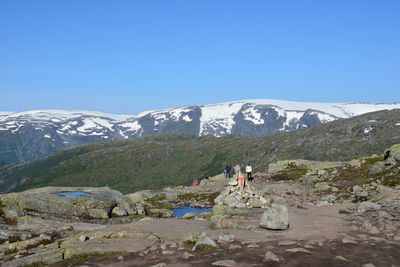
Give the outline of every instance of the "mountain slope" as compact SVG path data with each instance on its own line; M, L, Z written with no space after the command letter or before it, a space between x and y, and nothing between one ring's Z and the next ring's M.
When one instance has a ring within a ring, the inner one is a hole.
M0 160L9 163L39 159L68 147L74 147L82 144L137 137L171 132L184 133L196 136L212 135L218 137L230 134L254 136L263 136L283 132L306 129L341 118L347 118L376 110L400 108L400 103L391 104L333 103L308 103L271 100L251 100L231 102L202 106L191 106L158 111L152 111L144 112L136 116L122 115L115 115L98 112L84 111L40 110L12 113L0 112Z
M348 160L374 154L381 154L384 148L400 142L400 110L393 110L370 113L348 119L341 119L306 130L284 133L262 137L228 136L217 138L210 136L195 138L189 135L158 135L123 141L116 141L105 143L92 144L66 150L44 159L22 164L8 165L0 169L0 191L20 190L47 185L70 186L109 186L126 193L141 189L152 188L160 188L174 185L187 184L194 178L204 177L222 172L224 165L229 161L233 163L251 161L257 171L265 170L270 163L278 160L300 158L314 160Z

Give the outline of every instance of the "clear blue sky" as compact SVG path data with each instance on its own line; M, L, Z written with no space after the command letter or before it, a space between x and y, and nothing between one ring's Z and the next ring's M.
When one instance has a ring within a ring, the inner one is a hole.
M295 0L291 1L253 0L248 1L222 0L144 0L140 1L38 0L1 0L0 5L0 111L18 111L30 109L85 109L121 114L135 114L142 111L194 104L204 104L244 99L267 98L298 101L343 102L400 102L400 0L330 0L319 1Z

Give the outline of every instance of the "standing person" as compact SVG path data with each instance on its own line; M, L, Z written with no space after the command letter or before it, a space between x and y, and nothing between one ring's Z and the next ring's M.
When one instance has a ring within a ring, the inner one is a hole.
M231 169L232 167L230 163L226 165L225 170L225 178L230 178L231 176Z
M250 181L253 179L252 176L252 165L251 167L250 163L248 163L245 169L247 174L247 180Z
M237 178L237 180L240 176L241 166L240 168L240 163L237 163L234 167L235 174L235 178Z

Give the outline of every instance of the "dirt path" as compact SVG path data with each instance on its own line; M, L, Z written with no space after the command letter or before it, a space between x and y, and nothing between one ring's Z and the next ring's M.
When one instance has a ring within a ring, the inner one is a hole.
M166 255L159 249L151 252L145 256L141 256L137 253L94 260L78 264L68 266L94 266L98 267L113 266L149 266L165 262L166 266L172 266L176 267L185 266L212 266L212 263L223 260L228 260L236 262L233 266L339 266L361 266L365 264L371 263L375 266L399 266L400 258L400 245L380 243L362 242L355 244L346 244L336 241L325 241L321 246L317 244L307 245L307 242L300 242L294 245L284 246L280 245L276 242L266 242L258 243L258 247L247 248L248 244L239 243L237 242L220 246L220 248L215 250L205 250L207 249L193 251L189 248L179 251L172 251L172 254ZM264 256L267 251L271 251L279 257L279 263L268 262L264 262ZM300 246L307 246L308 253L299 252L295 253L286 250L299 247ZM187 259L183 258L186 253L194 255ZM239 246L242 248L230 249L233 246Z

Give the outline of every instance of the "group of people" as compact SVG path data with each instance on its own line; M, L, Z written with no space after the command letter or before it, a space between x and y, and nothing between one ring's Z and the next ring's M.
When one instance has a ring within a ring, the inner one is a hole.
M239 178L243 178L241 172L241 168L240 163L237 163L233 168L234 173L234 178L239 179ZM247 179L247 181L252 181L253 179L252 173L253 169L250 163L248 163L245 168L246 175ZM231 178L232 173L232 166L229 162L224 169L225 177L226 178ZM192 183L192 186L197 186L200 184L198 180L199 179L194 179ZM209 176L205 179L210 180L211 180L211 177Z
M248 163L245 168L247 179L248 181L252 181L253 180L252 173L253 169L250 163ZM240 163L237 163L233 168L235 178L239 178L241 175L241 168ZM229 163L228 163L225 168L224 171L225 174L225 178L231 178L232 165Z

